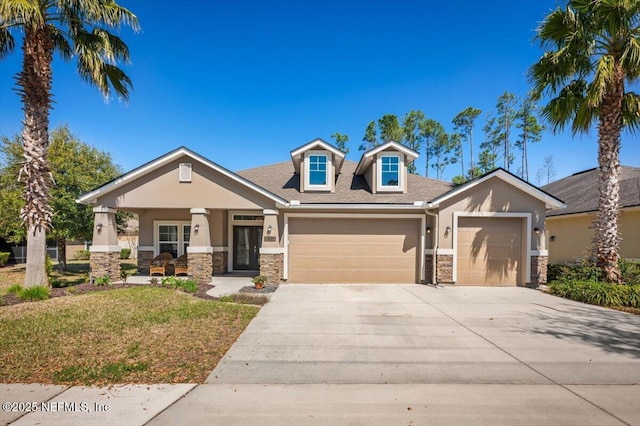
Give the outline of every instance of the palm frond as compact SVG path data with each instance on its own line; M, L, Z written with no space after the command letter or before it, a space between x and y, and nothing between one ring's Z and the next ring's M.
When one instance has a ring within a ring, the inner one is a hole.
M75 52L78 57L78 72L83 79L99 89L105 97L109 97L112 88L120 99L128 99L132 85L130 80L121 69L116 66L118 60L129 60L129 51L124 42L119 38L102 29L95 29L91 32L87 32L82 28L78 28L74 37L75 47Z
M113 63L120 61L129 62L129 50L126 44L118 37L102 29L97 28L93 30L93 34L99 37L102 41L102 55L108 62Z
M542 110L541 116L549 123L554 131L563 130L570 121L574 120L585 98L585 94L587 86L585 80L573 80L568 84L559 92L558 96L551 100Z
M58 28L50 24L51 37L54 43L54 48L60 53L61 57L65 60L70 60L73 56L73 50L69 43L66 39L62 31Z
M626 92L623 98L622 113L624 125L628 127L632 132L640 131L640 96L634 92Z
M5 58L8 54L12 52L15 47L15 40L7 28L0 28L0 59Z
M16 22L25 25L35 26L44 24L45 20L45 16L43 14L44 9L40 7L40 2L25 0L2 0L0 3L0 21L13 23Z
M603 55L598 60L592 82L588 85L586 101L591 106L595 106L601 103L606 93L608 87L615 82L615 59L609 55Z

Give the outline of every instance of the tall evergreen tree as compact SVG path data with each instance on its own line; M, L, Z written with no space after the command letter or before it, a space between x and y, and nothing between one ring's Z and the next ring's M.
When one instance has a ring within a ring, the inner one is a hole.
M474 170L474 153L473 130L476 120L482 111L472 107L468 107L457 114L452 121L454 125L454 130L458 131L467 141L469 145L470 161L470 166L471 176L475 175ZM462 174L464 177L464 163L461 158L462 170Z
M403 120L404 144L408 147L417 152L421 151L424 140L424 136L422 130L422 124L426 118L422 111L413 110L406 114ZM407 168L408 172L413 174L417 173L415 164L413 161Z
M539 142L542 137L543 127L538 121L536 114L537 106L531 96L527 96L521 104L516 116L517 120L516 126L521 132L516 140L515 146L521 150L521 176L524 180L529 181L528 154L528 144Z

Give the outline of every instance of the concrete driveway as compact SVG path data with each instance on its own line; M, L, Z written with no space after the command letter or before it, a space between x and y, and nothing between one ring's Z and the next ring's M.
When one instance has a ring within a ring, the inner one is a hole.
M640 316L575 303L524 288L436 288L418 285L282 285L214 370L207 380L149 423L155 425L186 424L246 424L417 425L421 424L598 425L640 424Z

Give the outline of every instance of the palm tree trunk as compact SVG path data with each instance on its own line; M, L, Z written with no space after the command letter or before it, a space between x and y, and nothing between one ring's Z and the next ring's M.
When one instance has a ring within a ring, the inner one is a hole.
M622 115L622 104L624 85L623 74L618 71L615 83L611 84L603 101L598 131L599 135L598 162L599 197L596 236L595 240L596 246L597 263L602 269L604 278L610 283L621 283L621 277L619 266L619 245L620 239L618 231L619 189L619 162L620 136L623 124Z
M474 158L473 149L473 130L470 130L469 133L470 154L470 178L472 179L476 177L475 174Z
M49 191L51 180L47 159L49 112L51 105L51 85L52 77L51 66L53 55L53 43L48 29L44 24L37 27L25 27L25 34L23 44L23 69L18 75L17 82L24 106L23 151L24 162L20 172L20 176L24 184L23 196L25 203L21 211L21 219L27 227L27 262L24 286L49 285L45 266L46 244L46 231L50 228L52 212L49 202Z

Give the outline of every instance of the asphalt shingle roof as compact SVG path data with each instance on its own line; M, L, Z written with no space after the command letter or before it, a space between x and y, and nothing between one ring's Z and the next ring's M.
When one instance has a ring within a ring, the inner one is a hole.
M298 200L302 203L353 203L357 204L370 203L395 204L411 204L416 201L429 201L453 188L453 184L416 175L408 174L407 181L408 186L407 193L373 194L363 176L354 175L357 163L345 160L341 172L337 177L335 193L321 192L308 192L300 193L299 188L300 184L299 180L300 176L294 173L292 162L288 161L237 172L242 177L287 200Z
M598 211L598 170L595 168L589 170L583 171L551 183L542 187L543 190L564 201L567 206L566 209L551 211L547 212L547 216L556 216L577 213ZM640 168L624 166L620 167L620 196L619 203L620 207L628 207L640 205Z

